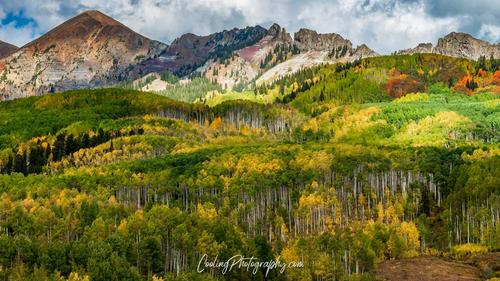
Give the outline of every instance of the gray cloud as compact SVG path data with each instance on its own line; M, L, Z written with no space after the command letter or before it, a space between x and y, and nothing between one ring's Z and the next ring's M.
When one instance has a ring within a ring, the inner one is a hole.
M44 0L42 4L37 0L18 0L0 3L0 17L8 12L23 10L25 15L32 18L37 24L26 26L17 30L11 26L0 26L0 40L11 42L21 45L47 31L63 21L87 9L98 9L122 22L138 32L152 38L168 43L182 34L188 32L203 35L235 27L260 24L266 27L275 21L293 32L302 27L314 29L324 33L335 32L357 44L365 43L380 53L389 53L398 49L411 47L420 42L435 42L440 37L452 31L461 31L468 32L477 37L491 41L498 41L500 37L500 5L493 3L499 0L454 1L434 0L276 0L272 1L264 0L106 0Z

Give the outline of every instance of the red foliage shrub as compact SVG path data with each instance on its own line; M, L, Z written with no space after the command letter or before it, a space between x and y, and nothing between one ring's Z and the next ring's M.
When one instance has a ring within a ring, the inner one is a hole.
M393 98L399 98L409 93L421 92L425 92L425 85L421 82L404 74L392 79L388 81L384 87L388 94Z

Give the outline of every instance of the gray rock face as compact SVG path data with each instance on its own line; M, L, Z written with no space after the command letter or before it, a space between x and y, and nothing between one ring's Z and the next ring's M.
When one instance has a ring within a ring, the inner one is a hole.
M301 52L314 51L331 51L339 47L344 48L352 49L352 43L348 40L339 35L334 33L328 34L319 34L315 31L307 29L300 29L294 36L294 43Z
M397 53L400 54L407 54L409 55L419 53L432 53L433 51L433 47L432 43L420 43L414 48L407 49L398 51Z
M420 43L417 47L400 51L397 53L402 54L431 53L440 54L455 57L477 60L480 56L500 58L500 44L492 44L486 41L477 39L466 33L461 33L453 32L439 39L437 45L433 47L432 43Z
M275 23L268 29L266 36L270 37L273 40L280 41L281 43L292 44L293 40L289 33L283 28L279 25Z
M464 33L458 33L452 32L444 37L439 39L437 44L433 51L436 53L450 56L466 58L476 60L481 56L489 57L492 55L496 58L500 58L500 45L498 44L494 45L489 43L489 42L477 39L468 34Z
M364 44L360 45L353 51L353 56L357 58L364 58L378 56L378 53L377 53Z

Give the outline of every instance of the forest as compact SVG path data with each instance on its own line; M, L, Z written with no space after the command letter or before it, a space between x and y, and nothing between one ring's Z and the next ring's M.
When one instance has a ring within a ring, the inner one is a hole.
M385 260L430 255L457 259L477 254L500 251L500 73L498 60L482 58L476 62L437 55L418 55L378 56L345 64L325 65L303 70L270 83L248 86L247 98L211 103L209 92L221 90L215 85L196 77L190 85L180 85L172 74L163 75L176 86L162 93L156 94L121 88L79 90L0 102L0 280L108 281L113 280L374 280L374 269ZM236 269L223 274L214 267L197 273L198 260L205 255L212 259L227 260L235 255L252 256L262 261L280 259L286 262L302 261L303 267L271 272ZM484 279L500 277L500 272L492 270L484 274Z

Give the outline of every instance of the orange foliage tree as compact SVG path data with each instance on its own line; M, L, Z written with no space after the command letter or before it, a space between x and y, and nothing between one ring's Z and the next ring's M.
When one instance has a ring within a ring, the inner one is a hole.
M425 92L425 84L413 78L412 78L405 74L401 74L395 78L389 80L384 87L387 92L391 97L395 98L399 98L409 93L421 92Z
M500 86L500 70L497 70L493 75L492 83L498 86Z

